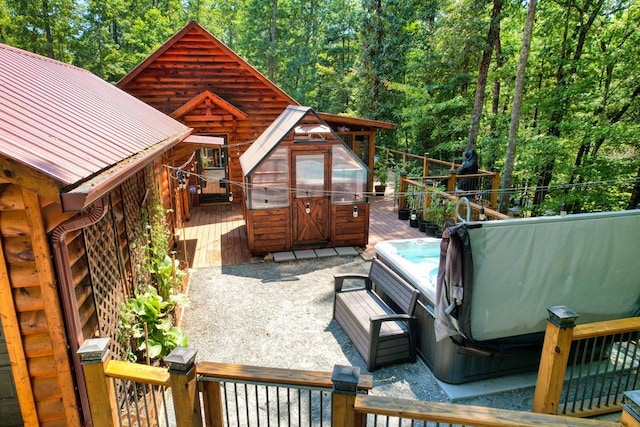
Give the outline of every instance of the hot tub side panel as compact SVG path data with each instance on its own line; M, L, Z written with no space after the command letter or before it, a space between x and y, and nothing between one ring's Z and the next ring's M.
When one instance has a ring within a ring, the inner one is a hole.
M453 341L464 342L463 336L448 337L440 342L436 341L434 323L434 306L421 295L415 312L418 326L417 349L418 355L427 365L437 379L450 384L458 384L522 372L538 370L541 352L541 345L531 345L502 353L490 353L484 354L458 345Z

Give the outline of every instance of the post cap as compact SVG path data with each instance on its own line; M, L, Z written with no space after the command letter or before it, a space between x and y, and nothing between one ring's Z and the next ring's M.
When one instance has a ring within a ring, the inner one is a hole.
M187 372L193 367L197 353L197 350L183 347L177 347L169 353L164 359L168 367L169 371L182 372Z
M335 365L333 369L332 376L331 378L333 383L335 392L350 393L356 393L357 387L359 381L360 369L359 367L339 365Z
M107 338L93 338L85 340L77 352L82 363L98 363L102 361L109 351L110 338L106 337Z
M547 308L549 316L548 320L557 326L561 328L566 328L575 326L575 322L579 315L575 312L569 308L565 306L553 306L548 308Z
M638 421L640 421L640 390L634 390L630 391L623 391L623 410L627 412L632 416Z

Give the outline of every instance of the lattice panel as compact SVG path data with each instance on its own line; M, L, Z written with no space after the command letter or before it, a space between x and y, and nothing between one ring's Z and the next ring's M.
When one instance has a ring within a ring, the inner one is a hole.
M116 359L125 360L126 356L118 339L119 312L122 305L127 297L119 265L112 213L111 209L98 223L85 228L84 230L91 280L93 287L99 325L98 326L101 337L111 337L110 349Z
M150 283L151 278L148 270L144 268L145 258L145 249L148 243L146 231L143 223L143 219L146 215L143 211L145 207L142 204L146 189L143 185L144 183L144 172L139 172L136 176L132 177L124 182L122 186L122 199L124 206L124 218L129 248L131 266L135 289L139 288L142 283Z

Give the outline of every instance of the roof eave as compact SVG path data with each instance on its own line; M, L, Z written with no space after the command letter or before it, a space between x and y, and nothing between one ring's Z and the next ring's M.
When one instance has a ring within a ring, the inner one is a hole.
M328 122L348 124L378 128L389 129L396 129L397 125L393 123L389 122L353 117L345 116L322 112L316 112L323 120Z
M193 132L191 128L186 131L173 136L164 141L160 142L133 156L120 162L114 166L90 179L83 182L76 187L68 191L61 192L60 196L63 212L68 213L74 213L82 211L97 200L110 192L116 187L142 169L152 161L173 147Z

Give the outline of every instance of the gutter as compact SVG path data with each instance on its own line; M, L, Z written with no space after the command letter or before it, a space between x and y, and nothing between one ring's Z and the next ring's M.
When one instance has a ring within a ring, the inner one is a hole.
M104 196L95 202L91 211L63 222L54 229L51 234L51 240L53 252L53 260L60 288L63 312L72 359L85 426L92 426L91 413L83 370L77 351L84 341L75 292L70 264L68 248L65 240L67 233L81 229L94 224L101 220L108 211L108 196Z
M192 129L188 128L187 130L149 148L136 154L130 158L126 159L105 171L82 183L77 187L65 192L61 192L60 196L63 212L68 213L76 213L80 212L97 200L108 193L134 174L141 170L158 157L173 147L191 134Z

